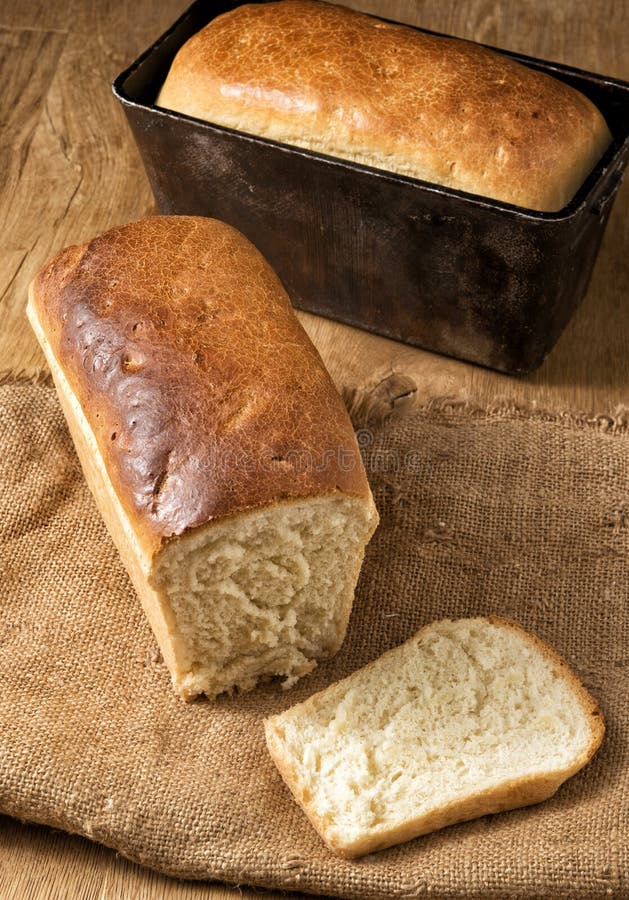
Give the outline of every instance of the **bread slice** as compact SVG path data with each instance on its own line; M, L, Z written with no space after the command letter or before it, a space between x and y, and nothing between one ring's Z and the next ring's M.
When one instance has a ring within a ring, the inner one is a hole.
M112 230L79 247L68 247L44 267L29 289L28 317L47 359L87 481L141 601L177 690L184 699L253 687L262 677L281 676L288 685L338 650L345 634L364 550L378 519L349 416L318 354L299 323L279 279L253 245L230 225L204 217L151 217Z
M439 621L422 629L414 637L347 678L265 722L267 744L272 757L290 790L330 849L348 857L357 857L416 837L446 826L487 814L537 803L551 796L561 784L589 761L601 743L605 725L596 703L561 657L548 646L514 623L493 617Z

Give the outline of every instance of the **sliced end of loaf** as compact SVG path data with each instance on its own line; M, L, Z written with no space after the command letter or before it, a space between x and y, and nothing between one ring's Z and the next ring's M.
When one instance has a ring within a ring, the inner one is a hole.
M453 823L538 802L552 795L563 782L587 763L601 743L605 727L598 706L561 657L541 641L504 619L493 617L454 621L446 620L429 625L410 640L349 677L264 723L268 748L284 780L330 849L352 858L405 841Z
M374 507L358 497L333 496L280 504L228 519L194 531L168 544L156 562L151 582L172 611L185 653L179 660L173 683L186 699L201 693L211 696L234 689L249 690L263 677L282 676L287 687L316 665L316 661L333 655L343 642L365 546L378 519Z

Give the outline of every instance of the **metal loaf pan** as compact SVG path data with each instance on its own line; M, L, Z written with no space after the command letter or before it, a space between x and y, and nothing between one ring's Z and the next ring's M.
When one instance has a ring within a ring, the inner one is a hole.
M540 213L264 139L157 108L153 103L175 55L185 41L214 17L240 5L239 0L200 0L114 82L114 93L123 106L138 145L160 212L212 216L232 224L250 238L275 268L297 307L414 345L511 373L525 373L541 365L584 296L616 191L629 153L629 84L576 69L511 53L505 55L567 82L588 96L605 115L614 141L572 201L558 213Z

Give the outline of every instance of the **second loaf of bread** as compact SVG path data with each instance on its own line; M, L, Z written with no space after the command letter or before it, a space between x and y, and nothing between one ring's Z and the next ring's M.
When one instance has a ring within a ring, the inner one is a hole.
M568 203L606 149L611 137L604 119L589 99L563 82L474 43L444 37L385 22L345 8L312 0L282 0L273 3L247 4L214 19L180 48L158 97L157 105L238 130L536 210L557 211Z

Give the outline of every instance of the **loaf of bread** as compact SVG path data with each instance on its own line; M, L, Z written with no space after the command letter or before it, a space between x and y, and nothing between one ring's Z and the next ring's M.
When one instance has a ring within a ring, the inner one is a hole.
M157 105L223 126L445 186L537 210L559 210L568 203L602 155L612 138L602 115L587 98L563 82L474 43L437 36L315 0L282 0L270 3L244 5L218 17L187 41L177 54L157 99Z
M281 283L258 251L236 229L215 220L191 217L154 217L116 228L83 245L69 247L43 268L30 287L28 315L49 363L86 478L141 601L176 688L184 699L253 687L260 678L278 675L290 683L338 650L345 633L365 546L378 520L349 416L318 354L298 322Z
M349 677L265 722L268 748L284 780L327 845L344 856L357 857L461 821L543 801L590 760L601 742L605 728L598 706L566 664L550 647L507 620L494 617L432 623L410 640Z

